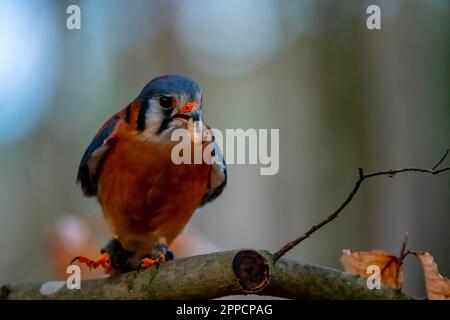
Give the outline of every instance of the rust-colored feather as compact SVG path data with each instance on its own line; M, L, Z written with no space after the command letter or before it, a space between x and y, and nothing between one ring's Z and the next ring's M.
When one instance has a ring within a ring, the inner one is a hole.
M97 196L103 210L104 215L113 233L127 250L147 253L160 237L165 237L169 245L186 225L195 210L200 204L207 190L211 166L206 164L178 165L173 164L170 157L173 142L156 143L139 139L135 132L129 130L126 123L122 121L117 126L109 142L109 150L103 161L102 171L99 177L99 188Z

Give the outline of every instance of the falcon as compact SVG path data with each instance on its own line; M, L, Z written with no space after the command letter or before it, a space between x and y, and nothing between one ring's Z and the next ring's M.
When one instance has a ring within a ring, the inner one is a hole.
M100 257L94 260L81 256L75 258L72 262L86 263L90 268L103 267L105 272L112 274L147 268L172 259L174 255L167 249L173 240L177 237L189 221L196 209L215 199L222 193L227 181L227 170L222 154L215 142L212 130L203 121L202 90L194 80L182 75L164 75L151 80L134 100L119 112L110 117L96 134L83 155L78 170L77 181L80 185L85 196L97 198L113 238L100 252ZM201 143L201 151L210 146L211 156L218 161L201 161L201 162L174 164L172 150L179 141L173 141L172 134L176 129L184 129L193 135L198 131L193 128L201 128L201 135L212 138L198 142L194 139L188 143Z

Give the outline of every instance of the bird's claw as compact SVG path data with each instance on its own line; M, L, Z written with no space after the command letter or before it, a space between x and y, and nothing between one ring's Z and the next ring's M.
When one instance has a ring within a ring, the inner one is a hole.
M110 260L110 256L108 252L104 252L100 257L100 258L96 260L92 260L86 257L82 256L75 257L71 262L70 264L74 264L76 262L83 263L81 264L86 264L89 268L90 270L98 268L100 266L103 268L105 273L110 273L113 271L111 265Z
M168 250L168 247L164 239L160 239L154 246L152 250L153 254L142 259L137 269L138 272L143 269L147 269L153 267L159 267L161 264L174 259L174 256L172 252Z
M153 267L158 267L161 263L165 263L166 261L166 256L162 253L161 253L154 259L146 257L142 259L137 269L137 272L141 271L139 270L147 269Z

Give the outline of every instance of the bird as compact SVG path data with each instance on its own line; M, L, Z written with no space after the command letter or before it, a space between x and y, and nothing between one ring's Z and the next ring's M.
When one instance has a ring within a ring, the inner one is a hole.
M112 239L100 251L100 256L96 259L80 256L74 258L70 264L77 262L85 264L92 268L103 267L104 272L110 274L122 273L152 267L173 259L169 246L186 226L196 209L216 199L223 191L227 182L227 167L221 151L214 137L212 129L203 121L203 93L198 83L186 75L173 74L159 76L148 82L134 100L107 120L94 137L81 158L76 179L86 197L96 197L102 210L103 216L112 234ZM193 123L200 124L202 137L210 137L199 142L192 138L188 143L200 145L202 151L209 148L212 161L174 163L172 150L178 142L170 138L177 129L184 129L191 134L198 132Z

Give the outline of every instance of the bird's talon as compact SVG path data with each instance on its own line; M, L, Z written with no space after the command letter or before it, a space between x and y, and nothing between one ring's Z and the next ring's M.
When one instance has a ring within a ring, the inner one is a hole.
M90 270L98 268L100 266L102 266L106 274L107 273L111 273L112 269L110 263L110 255L106 252L101 255L99 259L96 260L92 260L86 257L82 256L75 257L71 262L70 264L74 264L76 262L87 265Z
M148 258L143 258L140 263L138 268L137 271L138 272L143 269L146 269L154 267L159 267L161 263L163 263L166 261L165 256L164 254L160 254L156 259Z

